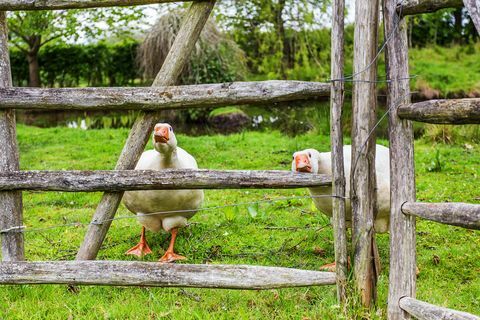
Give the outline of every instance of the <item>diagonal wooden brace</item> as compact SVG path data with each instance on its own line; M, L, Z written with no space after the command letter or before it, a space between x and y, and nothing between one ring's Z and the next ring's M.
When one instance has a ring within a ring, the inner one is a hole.
M469 14L476 28L478 33L480 34L480 3L476 0L463 0L463 2L468 11Z
M18 148L16 138L16 131L15 110L5 110L0 112L0 171L15 171L19 170L19 159ZM22 196L21 192L15 191L11 192L0 192L0 229L6 229L10 227L22 225ZM0 87L9 87L12 85L8 46L8 33L5 12L0 11ZM18 261L24 259L24 246L23 233L16 232L6 233L1 235L2 245L2 261Z
M169 52L152 86L163 86L174 85L178 80L182 71L188 60L193 49L214 6L215 1L203 1L193 3L185 16L181 27ZM123 196L123 192L105 192L97 208L82 244L76 258L78 260L91 260L95 259L105 238L111 223L110 219L114 217ZM152 129L158 119L158 112L143 112L136 120L120 156L115 169L118 170L128 170L134 168L149 138ZM107 220L108 222L99 223Z

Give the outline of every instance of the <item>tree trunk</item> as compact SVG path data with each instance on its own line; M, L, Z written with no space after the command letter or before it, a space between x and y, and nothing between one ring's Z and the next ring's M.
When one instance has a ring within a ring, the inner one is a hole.
M28 41L29 49L30 49L27 55L27 58L29 66L29 87L41 87L40 71L38 59L38 54L41 44L41 36L34 35L29 37Z
M290 43L286 36L285 31L285 25L284 27L285 22L282 17L285 6L285 0L279 0L277 5L273 4L273 10L275 14L275 28L280 41L282 44L281 72L282 79L286 79L286 70L288 69L289 63L290 47Z
M29 67L29 84L28 82L29 87L41 87L40 72L38 58L38 52L33 53L29 52L27 56Z
M462 12L463 8L458 8L453 12L454 18L454 27L455 33L454 38L454 42L458 44L462 43Z

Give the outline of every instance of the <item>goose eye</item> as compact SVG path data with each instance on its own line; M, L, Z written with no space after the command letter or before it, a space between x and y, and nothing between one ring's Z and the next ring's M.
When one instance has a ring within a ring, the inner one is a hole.
M311 157L311 153L309 151L308 156L310 159Z
M173 130L173 128L171 127L169 129L171 133Z
M295 156L292 156L292 160L296 159L295 158Z

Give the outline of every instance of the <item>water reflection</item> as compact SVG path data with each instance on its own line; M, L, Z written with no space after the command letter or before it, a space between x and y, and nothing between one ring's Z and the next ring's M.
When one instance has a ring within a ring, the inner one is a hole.
M329 135L329 101L308 101L302 102L277 104L270 106L247 106L239 107L250 117L251 123L243 129L256 131L269 130L278 130L292 136L315 130L321 134ZM110 128L131 128L139 113L138 111L109 112L79 112L65 111L45 112L29 111L31 112L17 111L17 119L19 123L41 127L51 127L62 126L82 130ZM206 118L195 121L187 121L173 112L169 112L158 121L167 121L173 124L179 131L189 135L205 135L223 133L213 127ZM345 134L349 134L351 126L351 106L346 104L343 114L343 127ZM386 137L388 119L384 119L377 129L377 137ZM379 116L384 113L384 109L380 107Z

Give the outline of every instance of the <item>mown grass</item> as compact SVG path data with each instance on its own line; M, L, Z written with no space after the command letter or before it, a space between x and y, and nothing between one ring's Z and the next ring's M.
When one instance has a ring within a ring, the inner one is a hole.
M378 235L378 242L384 270L380 278L378 306L367 313L355 305L343 312L336 303L334 286L260 291L191 289L82 287L78 293L70 293L64 285L35 286L29 285L0 287L0 319L118 319L122 318L137 319L233 319L353 319L358 318L385 319L388 273L388 235ZM332 231L327 218L317 212L307 198L199 212L192 220L189 227L182 230L177 242L177 250L189 258L188 263L224 263L281 266L318 270L321 265L332 261L334 257ZM479 232L422 221L418 222L418 265L421 271L418 281L418 297L433 303L480 314L480 256L479 251L480 241ZM112 169L128 134L126 129L83 130L62 128L41 129L21 125L18 130L22 169ZM178 135L179 144L194 155L202 168L227 169L289 169L291 154L296 150L311 147L324 151L329 149L329 137L311 133L292 138L279 132L246 132L241 134L192 137ZM25 234L27 260L58 260L73 259L85 231L83 224L88 223L101 195L97 193L40 193L24 192L25 224L30 229L77 222L78 226L58 228ZM435 145L422 141L416 143L416 163L418 198L423 201L460 201L479 203L480 145L473 145L473 149L458 145ZM140 228L133 218L114 221L98 259L132 260L123 253L137 242ZM306 195L306 189L293 190L245 190L207 191L204 207ZM146 257L145 261L156 261L168 244L167 234L149 234L148 238L154 254ZM430 171L438 149L441 171ZM130 216L129 212L122 206L116 216Z

